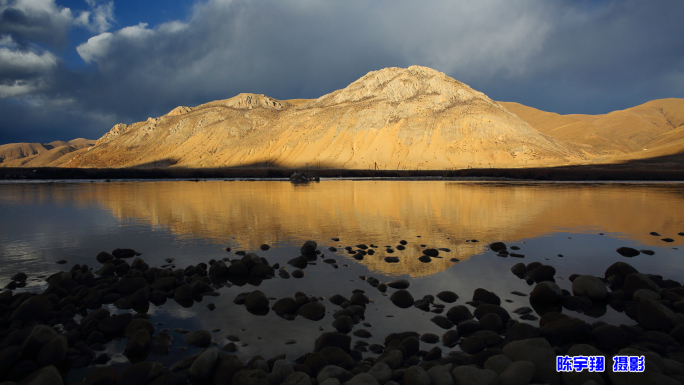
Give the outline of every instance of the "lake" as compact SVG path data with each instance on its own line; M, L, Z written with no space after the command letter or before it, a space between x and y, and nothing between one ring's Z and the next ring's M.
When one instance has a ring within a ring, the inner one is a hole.
M627 262L643 273L660 274L666 279L684 282L684 203L684 183L554 183L447 181L329 180L298 186L285 181L72 181L0 183L0 283L4 287L16 271L29 274L28 286L14 290L39 292L47 288L44 277L77 264L100 268L95 255L118 248L134 248L150 266L167 265L170 257L177 268L223 258L240 258L236 251L254 252L270 261L295 270L286 262L300 255L299 249L306 240L315 240L322 255L305 269L303 278L267 278L257 287L272 299L294 296L297 291L326 299L337 293L349 298L353 289L363 289L371 301L367 308L364 328L373 334L365 342L382 344L387 333L405 331L441 334L445 331L429 320L436 314L416 308L401 309L363 279L372 276L383 282L406 278L411 284L409 291L417 299L449 289L461 298L445 308L471 301L475 288L484 288L497 294L513 318L520 319L512 310L529 305L527 297L512 295L513 290L527 294L533 288L508 270L516 263L540 262L556 268L555 283L571 292L570 274L588 274L603 277L607 267L618 261ZM174 336L169 355L147 357L168 366L201 348L188 347L174 328L211 330L216 345L225 346L229 333L240 337L237 354L245 361L258 354L268 358L284 352L290 361L311 350L321 330L332 331L332 313L339 308L324 299L327 313L322 320L284 319L271 312L257 316L232 301L237 294L258 289L254 285L234 285L218 288L219 297L207 297L187 308L171 300L160 306L150 305L151 321ZM562 311L591 323L599 319L613 324L636 323L610 306L586 312ZM495 240L517 248L522 258L500 256L486 246ZM344 247L377 244L376 253L357 261ZM125 339L107 344L111 364L128 362L122 354ZM622 246L655 252L626 259L615 251ZM439 256L426 264L418 259L424 248L441 248ZM88 368L72 371L69 378L81 380ZM384 262L387 256L398 257L399 263ZM112 305L103 305L113 312L122 312ZM402 240L407 242L404 250L396 249ZM336 259L336 267L322 259ZM262 251L260 245L269 244L270 250Z

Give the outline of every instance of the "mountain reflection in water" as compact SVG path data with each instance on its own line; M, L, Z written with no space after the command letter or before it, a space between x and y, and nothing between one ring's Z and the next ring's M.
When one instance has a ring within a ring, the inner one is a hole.
M56 188L48 185L32 186L40 191L31 198L79 205L97 204L120 219L131 219L170 230L178 236L200 238L222 245L230 244L240 249L257 250L263 242L272 245L285 240L297 242L311 239L337 246L352 246L361 243L380 245L375 255L365 257L360 263L386 275L424 276L442 271L453 265L450 258L466 259L481 252L487 243L494 241L514 242L559 232L604 233L626 237L646 245L663 246L662 238L649 235L652 230L675 239L673 246L683 244L684 237L677 236L684 226L684 199L682 185L672 184L653 185L625 184L475 183L432 181L371 181L325 180L320 183L298 185L277 181L181 181L93 183L84 188ZM437 248L449 248L452 252L441 254L444 258L425 263L418 261L422 244ZM407 249L388 254L383 246L395 248L403 238L408 241ZM400 263L387 264L383 259L390 255L399 257ZM14 189L24 189L30 186L14 185ZM339 243L330 241L333 237L340 238ZM480 242L465 242L474 239Z

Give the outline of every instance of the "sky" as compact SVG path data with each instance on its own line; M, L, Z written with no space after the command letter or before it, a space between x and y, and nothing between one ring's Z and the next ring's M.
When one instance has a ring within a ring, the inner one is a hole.
M499 101L513 101L543 110L561 113L601 114L638 105L653 99L684 97L684 0L478 0L349 0L345 1L283 0L0 0L0 144L18 142L46 142L78 138L98 139L116 123L129 124L165 114L177 106L193 106L245 92L263 94L279 99L316 98L344 87L369 72L388 67L430 66Z

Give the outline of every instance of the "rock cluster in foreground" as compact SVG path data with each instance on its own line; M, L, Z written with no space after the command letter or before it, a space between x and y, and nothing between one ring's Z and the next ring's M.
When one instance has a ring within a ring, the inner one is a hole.
M216 289L237 282L257 283L288 272L253 253L243 253L239 259L202 263L182 269L149 267L141 258L126 262L137 255L134 251L117 249L112 254L100 253L96 259L103 265L94 273L86 266L75 265L71 270L47 277L48 288L41 294L0 292L0 384L62 384L71 368L108 364L110 357L104 353L106 343L118 337L127 342L123 352L132 363L119 373L109 366L97 366L80 384L234 384L313 384L389 384L449 384L684 384L684 288L677 282L655 275L643 274L627 263L619 262L609 266L603 277L573 275L572 293L560 289L554 282L555 268L540 263L516 264L510 271L534 285L529 302L539 316L539 327L513 319L495 293L478 287L468 304L449 307L434 300L452 303L459 299L456 293L445 291L415 300L410 294L410 282L401 280L383 283L372 277L361 277L382 293L393 290L388 299L399 308L417 307L430 313L431 321L446 330L443 335L410 331L388 334L381 345L364 342L372 333L361 327L370 298L363 289L355 289L349 297L337 294L327 299L334 308L330 322L336 331L321 333L310 352L291 361L284 355L269 357L256 356L245 362L213 345L209 331L184 331L185 343L207 349L166 368L152 360L155 355L168 354L172 338L165 330L158 331L148 318L149 303L160 304L171 298L186 307L205 296L218 295ZM263 292L256 290L239 294L233 300L255 314L271 311L284 318L302 317L317 320L326 317L325 299L300 293L272 302ZM599 320L591 324L561 313L562 307L589 312L607 305L624 312L638 324L613 326ZM555 363L556 355L605 356L606 372L557 373ZM645 373L612 373L613 355L645 355ZM289 263L305 268L305 261L316 259L316 242L307 242L301 249L302 255ZM513 311L523 319L535 320L530 307ZM21 286L28 276L20 273L13 277L13 287ZM101 305L113 303L121 312L113 315ZM235 343L228 343L223 350L234 351ZM496 244L499 253L506 248ZM366 356L369 351L380 356Z

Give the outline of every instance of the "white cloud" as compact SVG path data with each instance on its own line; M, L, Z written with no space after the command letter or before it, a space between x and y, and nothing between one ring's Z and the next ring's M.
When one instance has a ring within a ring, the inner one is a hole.
M89 10L80 12L82 13L74 20L74 25L82 27L94 32L101 33L109 30L115 20L114 13L114 3L111 1L104 3L98 3L94 0L86 0Z
M104 57L107 53L114 35L111 33L107 32L92 37L85 43L81 44L76 48L77 52L86 63L90 63L98 58Z
M62 45L66 43L67 34L72 25L73 17L71 9L56 5L55 0L2 0L0 4L0 34L10 34L42 43L52 45Z

